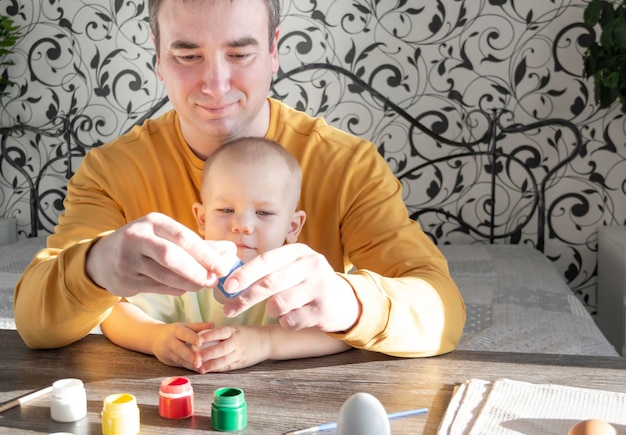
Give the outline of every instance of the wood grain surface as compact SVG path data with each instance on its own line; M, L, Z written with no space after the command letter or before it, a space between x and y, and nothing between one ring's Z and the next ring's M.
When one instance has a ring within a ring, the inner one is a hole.
M406 417L391 421L392 434L434 434L444 414L455 385L471 378L494 380L503 377L535 383L551 383L626 392L626 362L623 358L457 351L438 357L415 359L396 358L372 352L352 350L333 356L289 361L269 361L247 369L226 373L200 375L186 370L165 366L154 357L119 348L100 335L90 335L75 344L56 350L31 350L25 346L15 330L0 330L0 402L5 402L21 395L49 385L57 379L72 377L81 379L85 384L88 401L88 416L75 423L57 423L50 418L50 396L45 396L0 414L0 433L42 433L67 432L77 434L101 434L101 411L104 398L110 394L124 392L132 394L137 398L141 416L141 433L185 434L213 433L210 420L213 391L226 386L243 388L248 407L248 426L238 434L279 434L336 420L342 403L355 392L368 392L377 397L389 413L423 407L429 407L428 415ZM191 380L195 397L195 416L185 420L166 420L158 415L158 392L161 380L172 375L186 376Z

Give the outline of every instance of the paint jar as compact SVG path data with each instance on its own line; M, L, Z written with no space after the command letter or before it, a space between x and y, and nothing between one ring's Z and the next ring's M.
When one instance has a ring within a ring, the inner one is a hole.
M87 413L87 400L86 393L83 382L79 379L71 378L56 380L52 386L52 396L50 406L51 418L56 421L61 422L73 422L81 419L85 417Z
M211 413L212 428L218 431L236 431L247 427L247 403L246 403L243 390L238 388L226 387L215 390Z
M159 415L164 418L173 419L183 419L192 416L194 411L194 395L190 380L188 378L175 376L164 379L161 383L159 391Z
M140 414L136 399L132 394L124 393L108 395L104 400L102 415L102 435L135 435L139 433L140 429Z
M241 293L241 291L236 293L229 293L225 290L223 286L226 280L233 272L244 264L238 257L227 275L219 278L218 281L217 288L221 291L222 295L229 299L234 297Z

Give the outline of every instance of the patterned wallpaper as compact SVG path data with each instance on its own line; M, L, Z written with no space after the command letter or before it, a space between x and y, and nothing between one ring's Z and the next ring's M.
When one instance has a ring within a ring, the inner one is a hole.
M582 53L594 33L581 24L585 0L553 1L458 0L414 1L400 0L283 0L280 47L281 66L271 93L302 110L325 117L332 124L374 141L404 186L406 206L438 243L482 243L486 238L476 233L464 232L439 213L424 213L433 204L481 225L492 206L485 192L494 173L499 181L494 215L501 235L496 243L537 243L537 225L507 233L513 221L539 219L526 201L528 184L520 174L531 172L546 180L547 221L544 251L552 260L572 289L592 310L595 305L597 226L626 224L626 124L618 107L606 112L595 107L591 82L582 78ZM0 13L11 16L23 31L9 73L17 84L1 99L0 126L7 127L20 122L54 131L59 125L59 115L71 115L74 148L70 166L56 159L67 146L68 137L50 138L24 133L5 145L20 168L8 165L5 156L0 156L0 215L16 217L22 238L33 234L24 178L47 166L39 197L41 210L36 227L42 232L51 231L62 206L65 179L89 148L122 134L165 95L154 73L154 53L149 36L145 1L48 0L0 0ZM516 158L493 163L485 159L489 144L482 140L490 124L483 114L503 110L507 122L527 124L555 117L573 122L582 136L583 146L577 158L544 177L567 153L573 139L559 130L544 128L516 134L497 134L496 148ZM464 157L428 171L414 171L425 161L433 161L460 150L445 143L447 139L476 144L462 149ZM446 139L432 140L416 127L416 120Z

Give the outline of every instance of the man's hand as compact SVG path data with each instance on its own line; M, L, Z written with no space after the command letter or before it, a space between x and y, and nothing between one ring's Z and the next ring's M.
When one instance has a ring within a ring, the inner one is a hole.
M129 297L142 292L148 292L175 295L180 295L188 291L197 291L204 287L212 287L217 281L217 277L225 275L229 272L233 259L236 255L236 247L233 243L224 241L205 242L196 233L169 217L159 213L151 213L128 224L99 240L89 250L86 261L86 273L94 283L121 297Z
M232 294L247 288L248 289L224 305L224 313L230 317L234 317L257 303L267 299L266 311L269 316L279 319L280 324L283 328L297 330L308 328L314 328L327 332L339 332L349 330L357 321L361 312L361 307L351 286L342 278L336 274L324 256L314 251L305 244L288 244L258 256L235 271L225 282L224 289Z

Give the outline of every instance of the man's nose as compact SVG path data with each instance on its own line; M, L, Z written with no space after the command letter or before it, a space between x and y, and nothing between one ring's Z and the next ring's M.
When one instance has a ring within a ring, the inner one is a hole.
M211 59L213 60L208 60L203 63L202 86L202 92L213 97L220 97L227 93L230 89L230 82L231 74L229 65L227 61L220 59Z

